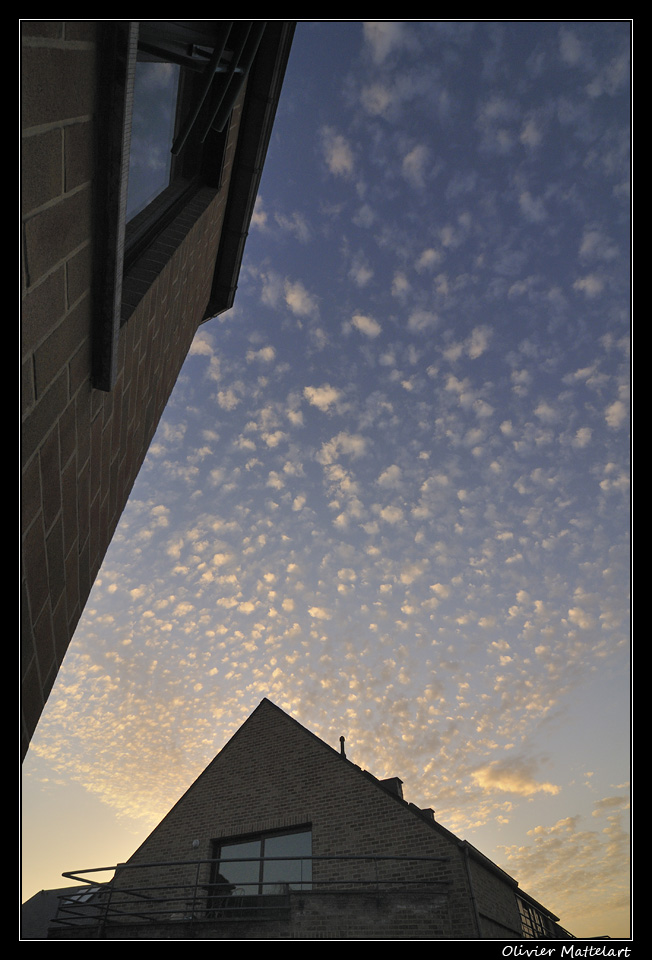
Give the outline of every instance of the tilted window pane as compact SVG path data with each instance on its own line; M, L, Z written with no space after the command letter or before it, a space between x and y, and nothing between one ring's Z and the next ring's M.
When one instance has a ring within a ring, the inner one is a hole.
M170 152L174 136L180 75L180 66L170 63L138 61L136 65L134 88L134 100L131 135L127 208L127 221L144 208L169 185L172 157Z

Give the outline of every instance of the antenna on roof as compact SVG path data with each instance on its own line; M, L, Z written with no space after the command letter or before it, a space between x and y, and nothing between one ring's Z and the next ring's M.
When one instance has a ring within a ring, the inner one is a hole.
M346 758L345 750L344 748L345 738L344 736L340 736L340 751L342 758Z

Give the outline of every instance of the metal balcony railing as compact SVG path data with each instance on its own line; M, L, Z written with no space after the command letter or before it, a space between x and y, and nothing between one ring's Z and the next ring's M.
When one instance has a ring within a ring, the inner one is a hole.
M129 864L67 872L62 875L70 880L81 881L78 891L61 895L57 913L52 922L58 926L94 928L91 936L100 937L105 926L128 923L157 924L181 922L195 923L245 920L278 919L289 916L291 892L309 891L315 893L346 891L377 892L415 887L439 889L447 885L439 870L428 870L427 865L448 862L449 857L363 855L359 856L319 856L210 859ZM293 864L292 881L263 881L229 882L217 871L227 864L257 863L261 866L274 861ZM89 879L88 875L114 873L108 881L100 882ZM332 868L319 871L323 876L314 877L313 865L328 863Z

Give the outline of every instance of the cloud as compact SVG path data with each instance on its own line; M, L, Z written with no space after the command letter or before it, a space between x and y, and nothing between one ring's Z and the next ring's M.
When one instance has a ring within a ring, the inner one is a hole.
M592 428L584 427L577 430L572 441L573 446L577 448L583 448L589 445L592 435Z
M325 412L334 404L338 402L341 396L341 392L336 388L326 384L320 387L316 387L308 386L304 388L304 395L308 401L319 409Z
M382 64L392 51L403 46L406 42L406 37L404 29L401 23L396 21L368 21L363 24L363 36L366 44L371 53L373 61L378 65Z
M560 30L559 47L560 56L564 63L570 66L575 66L582 60L583 54L583 48L582 44L575 33L567 29Z
M398 270L394 275L391 290L393 296L402 297L410 291L410 283L404 272Z
M605 419L609 427L616 429L620 427L623 423L627 421L628 415L628 409L626 404L620 400L616 400L605 409Z
M522 191L519 197L519 206L526 219L534 223L539 223L545 220L547 215L543 202L540 198L536 198L531 195L529 191Z
M404 519L404 513L402 508L393 505L389 505L380 509L379 512L380 517L386 522L392 525L399 523Z
M363 88L361 92L361 103L366 112L373 116L384 115L393 101L392 93L385 84L378 83L374 83Z
M396 488L400 486L402 475L401 469L398 465L394 464L382 472L377 481L380 486L387 488Z
M268 363L274 360L276 355L275 347L268 345L258 350L249 350L246 355L247 362L259 361L264 363Z
M400 582L406 585L410 585L423 576L424 573L428 565L428 559L424 559L406 565L402 570L400 576Z
M189 351L189 355L199 355L212 356L214 351L213 344L213 339L211 335L205 331L201 330L195 335Z
M509 153L517 140L517 135L514 124L520 121L519 109L513 101L499 95L493 95L481 105L478 114L477 125L482 134L482 147L492 153L502 155Z
M568 618L570 622L578 626L582 629L589 629L594 625L594 621L593 617L580 607L575 607L568 610Z
M379 323L373 318L359 314L355 314L351 321L352 325L361 333L370 338L375 338L380 334L382 329Z
M542 140L541 130L534 119L529 119L524 123L520 137L521 142L528 147L533 148L539 145Z
M441 584L442 583L437 583L430 586L430 589L439 597L443 599L447 598L450 594L451 590L449 585Z
M285 301L295 315L302 316L316 316L318 312L318 308L316 299L310 295L303 284L299 281L293 282L286 280L284 285Z
M235 409L240 402L240 399L232 388L227 388L229 389L219 391L217 395L218 404L221 408L229 411Z
M329 441L323 444L319 452L316 457L317 461L325 465L332 464L340 453L346 454L356 458L362 456L366 450L366 442L365 438L358 434L350 434L343 431L334 437Z
M442 256L438 251L433 248L426 248L421 253L416 263L416 269L419 271L430 269L441 262Z
M611 241L609 237L600 230L595 228L585 230L583 235L579 252L581 257L588 260L592 259L596 260L611 261L618 257L619 252L617 246Z
M487 349L492 333L492 329L486 326L482 326L474 329L471 334L467 342L467 353L471 359L476 359L482 355Z
M426 147L422 145L417 145L405 156L402 162L402 173L407 182L414 187L420 189L425 185L425 176L429 153Z
M253 214L251 220L251 225L255 228L263 230L267 224L267 214L263 207L263 200L261 195L259 194L256 198Z
M603 95L613 96L625 88L629 80L630 72L630 56L626 53L615 57L602 69L598 73L586 88L589 95L594 98Z
M436 326L438 320L437 315L429 311L422 309L415 309L408 319L408 328L411 332L421 333Z
M306 219L301 213L295 211L289 216L278 213L274 214L274 219L277 225L285 232L290 234L302 243L306 243L310 240L311 234L310 228Z
M261 275L262 284L261 299L265 305L273 308L277 307L283 295L284 284L282 278L277 274L272 271Z
M310 616L314 619L323 620L331 620L331 615L326 609L322 607L313 606L308 608L308 612Z
M324 127L321 132L323 148L326 162L330 172L337 176L350 177L354 171L354 158L352 148L345 138L331 127Z
M518 758L510 758L509 760L495 761L473 772L473 779L482 789L494 792L516 793L521 796L528 797L541 792L553 795L559 794L561 788L551 783L537 780L535 774L536 765L535 761Z
M363 287L374 277L374 271L363 258L357 257L349 272L349 276L351 277L358 287Z
M590 274L577 279L573 285L574 290L583 292L587 297L592 298L598 296L604 288L604 282L602 278L595 274Z
M557 420L557 413L553 407L545 401L540 401L534 411L535 415L543 422L547 424L551 424Z

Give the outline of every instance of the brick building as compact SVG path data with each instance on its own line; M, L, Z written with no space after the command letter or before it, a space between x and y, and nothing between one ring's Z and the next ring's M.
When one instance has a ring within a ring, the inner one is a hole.
M104 887L93 886L104 875L88 872L87 898L82 887L77 902L69 900L50 934L50 938L165 939L574 939L558 925L558 918L521 890L518 883L466 841L462 841L436 821L432 810L422 810L404 800L400 779L379 780L346 758L343 741L339 751L330 747L266 698L126 863L117 867L114 878Z
M25 752L162 413L199 324L232 306L246 237L295 27L291 22L202 21L22 21L22 494L22 747ZM168 83L155 104L146 100L148 71L157 71ZM143 193L136 190L142 157L160 158L155 175L148 169ZM147 126L146 120L160 113L167 126Z

